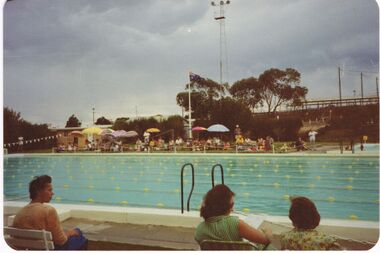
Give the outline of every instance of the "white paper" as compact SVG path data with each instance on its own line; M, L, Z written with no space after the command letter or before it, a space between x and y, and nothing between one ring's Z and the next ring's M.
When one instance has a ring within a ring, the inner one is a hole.
M251 226L257 229L258 228L259 228L262 223L263 223L266 218L266 216L264 215L254 215L250 214L244 219L244 223L245 222Z

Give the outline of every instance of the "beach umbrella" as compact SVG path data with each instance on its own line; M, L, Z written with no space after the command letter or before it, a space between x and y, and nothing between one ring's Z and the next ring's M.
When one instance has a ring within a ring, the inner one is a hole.
M128 133L124 130L116 130L118 131L114 131L112 134L113 137L117 138L126 137L126 133Z
M161 131L157 128L150 128L148 129L144 132L153 133L158 133Z
M84 136L82 132L80 131L72 131L68 134L71 136L76 137L83 137Z
M191 131L196 132L197 139L199 139L199 135L200 135L199 133L203 131L206 131L207 129L203 127L199 126L196 126L191 129L193 130Z
M86 128L81 132L84 134L93 134L100 135L100 134L102 131L102 129L97 127L89 127L91 128Z
M207 129L203 127L199 126L196 126L192 128L192 131L206 131Z
M127 133L126 131L125 137L134 137L138 136L138 133L135 131L128 131Z
M221 124L213 124L215 125L211 125L207 130L209 132L229 132L229 129L223 125Z
M111 129L103 129L100 133L100 135L104 136L107 135L113 135L111 134L115 131Z

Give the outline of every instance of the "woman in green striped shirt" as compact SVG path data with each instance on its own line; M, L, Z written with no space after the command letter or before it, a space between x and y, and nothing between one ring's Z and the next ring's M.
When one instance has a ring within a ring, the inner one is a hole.
M270 229L266 229L258 230L250 226L236 216L231 216L230 213L232 212L234 204L234 193L227 186L220 184L208 191L204 198L200 212L201 217L205 220L199 224L195 232L195 239L200 245L203 240L234 241L242 241L243 238L252 242L266 245L270 243L269 239L272 235Z

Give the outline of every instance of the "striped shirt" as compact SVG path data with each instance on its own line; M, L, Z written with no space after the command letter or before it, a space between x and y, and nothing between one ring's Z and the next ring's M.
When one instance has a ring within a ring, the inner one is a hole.
M238 216L220 215L222 216L216 216L208 218L207 220L200 223L197 227L195 233L195 240L200 244L204 240L208 240L231 241L242 241L242 237L240 236L238 228L239 220Z

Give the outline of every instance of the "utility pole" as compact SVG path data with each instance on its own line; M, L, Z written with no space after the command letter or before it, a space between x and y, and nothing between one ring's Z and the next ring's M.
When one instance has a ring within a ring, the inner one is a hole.
M339 96L340 106L342 106L342 102L341 89L341 74L340 76L341 70L339 66L338 68L338 76L339 90Z
M95 123L95 118L94 113L95 115L95 108L92 108L93 114L93 126Z
M363 93L363 74L362 71L360 76L361 78L361 105L363 105L364 94Z
M219 49L220 59L219 63L220 73L220 85L223 85L223 60L224 56L226 59L225 64L226 74L227 76L228 70L227 51L225 27L225 25L224 6L230 4L229 0L225 1L221 0L218 4L213 1L211 1L211 5L215 7L219 7L219 13L214 19L219 22L220 37L219 40ZM223 53L224 50L224 55Z
M376 77L376 94L378 95L376 95L379 99L379 94L378 81L378 77Z
M189 139L192 140L192 125L191 110L192 110L191 107L191 81L188 85L188 90L189 90L188 94L189 102Z

